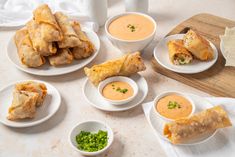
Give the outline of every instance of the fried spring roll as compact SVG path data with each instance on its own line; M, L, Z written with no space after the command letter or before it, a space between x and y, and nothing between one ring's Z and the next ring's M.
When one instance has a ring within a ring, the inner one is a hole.
M73 59L73 56L69 49L58 49L58 51L56 55L53 55L48 57L49 61L50 64L54 66L56 66L68 64L72 63Z
M63 40L58 42L59 49L60 48L68 48L75 47L81 45L81 42L78 37L71 25L67 16L60 12L56 12L55 15L56 20L58 23L62 31L63 35Z
M99 83L100 82L109 77L116 76L128 76L136 73L140 71L144 71L146 68L142 59L139 52L135 52L135 53L124 55L123 57L113 60L107 61L101 64L97 65L95 65L90 68L85 67L84 69L85 73L88 77L91 82L92 82L96 87Z
M169 55L170 60L173 64L178 65L189 64L193 59L192 55L191 54L184 46L183 40L177 39L179 40L172 40L167 43Z
M77 47L72 48L71 51L75 59L83 59L88 57L92 55L92 54L95 50L95 47L94 46L90 41L84 32L82 31L79 23L75 21L72 21L71 24L73 28L78 36L81 42L81 45Z
M12 120L17 120L29 118L34 118L36 113L36 101L38 97L38 93L25 91L19 91L15 90L13 94L13 98L12 103L8 111L8 114L7 119Z
M47 88L45 84L44 83L40 83L32 81L24 81L26 82L17 83L15 86L15 90L22 91L35 92L39 94L36 104L37 107L41 106L43 104L43 100L44 101L47 94Z
M174 144L178 144L186 141L193 138L196 138L201 135L209 132L214 131L217 129L227 127L232 125L228 116L226 112L223 108L219 106L215 106L215 107L208 109L196 114L193 116L189 118L185 118L174 121L176 122L167 123L164 128L164 135Z
M213 59L213 51L212 47L211 47L209 42L203 37L199 35L199 34L192 30L190 30L183 36L184 44L185 48L186 48L198 59L204 61Z
M44 64L45 62L45 58L40 55L39 53L34 50L30 39L29 37L28 30L25 28L21 28L23 29L18 30L15 35L14 37L15 43L17 47L18 54L22 64L23 64L29 67L38 67Z
M31 20L26 24L29 34L31 41L32 39L32 44L35 51L39 52L42 56L48 56L56 53L57 49L55 46L55 43L51 42L48 42L44 40L42 35L41 30L42 25L37 24L35 20Z
M40 5L42 6L37 7L33 13L34 17L34 20L40 25L40 29L41 35L44 40L48 42L59 41L61 41L63 37L62 32L60 28L55 19L55 18L47 4Z

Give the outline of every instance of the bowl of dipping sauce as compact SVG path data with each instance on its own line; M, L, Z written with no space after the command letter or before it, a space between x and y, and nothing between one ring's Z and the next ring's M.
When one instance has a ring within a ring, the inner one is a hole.
M156 23L153 18L148 15L142 13L132 12L127 12L112 17L107 20L105 26L105 31L107 36L114 46L121 50L123 52L131 52L140 51L144 49L153 39L156 31Z
M157 96L154 100L154 107L157 115L161 118L168 121L173 121L182 118L190 117L194 112L195 110L195 105L193 101L185 94L178 92L166 92Z
M82 122L76 125L75 126L71 131L69 137L69 141L71 145L75 150L83 155L90 156L92 156L100 154L107 150L111 145L113 141L114 138L112 129L106 124L100 121L92 120L93 121L88 121Z
M125 104L129 102L135 98L138 92L138 86L135 81L127 77L119 76L115 76L117 77L111 77L101 82L100 83L98 86L98 91L100 96L105 100L111 104L116 105L120 105Z

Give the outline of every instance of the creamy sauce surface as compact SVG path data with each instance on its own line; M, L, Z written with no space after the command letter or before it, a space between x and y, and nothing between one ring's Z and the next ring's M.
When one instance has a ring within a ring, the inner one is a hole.
M127 40L138 40L143 39L149 36L153 33L154 29L154 25L152 21L146 17L142 16L143 15L130 14L128 15L126 15L119 17L113 21L111 23L108 28L109 33L113 36L120 39Z
M180 118L187 117L191 114L192 110L192 105L189 100L188 101L185 97L178 95L174 94L163 97L159 100L155 106L158 112L163 116L170 119L175 120Z
M114 82L109 83L103 88L102 93L102 95L106 98L112 100L122 100L126 99L130 97L134 94L134 91L132 87L128 83L120 81L116 81Z

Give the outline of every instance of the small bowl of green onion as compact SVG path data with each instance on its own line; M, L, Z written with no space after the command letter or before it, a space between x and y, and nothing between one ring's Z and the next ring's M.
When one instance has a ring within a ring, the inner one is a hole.
M77 151L83 155L90 156L94 156L102 153L108 149L111 145L113 141L113 132L111 128L106 124L102 122L94 120L92 121L88 121L82 122L76 125L71 131L69 136L69 140L72 147Z

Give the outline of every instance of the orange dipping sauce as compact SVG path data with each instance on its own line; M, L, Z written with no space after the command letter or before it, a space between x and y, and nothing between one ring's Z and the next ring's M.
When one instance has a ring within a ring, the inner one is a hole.
M169 119L175 120L180 118L187 117L192 113L192 105L189 100L182 96L174 94L172 94L161 98L160 99L155 105L155 107L159 114L160 114L164 117L168 118Z

